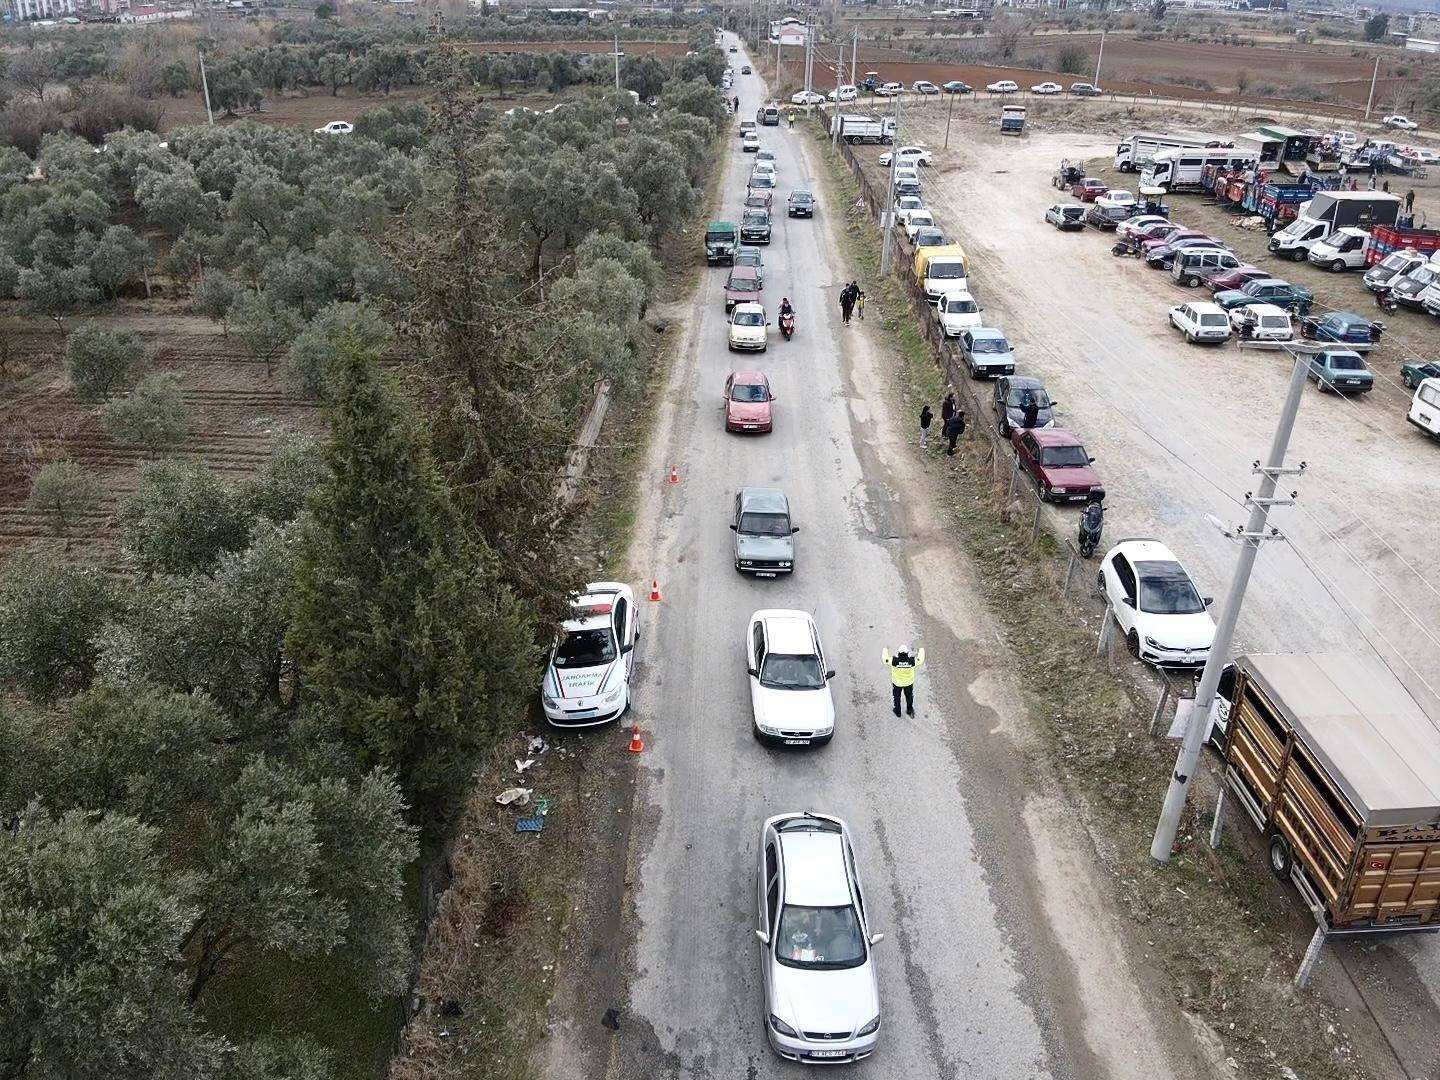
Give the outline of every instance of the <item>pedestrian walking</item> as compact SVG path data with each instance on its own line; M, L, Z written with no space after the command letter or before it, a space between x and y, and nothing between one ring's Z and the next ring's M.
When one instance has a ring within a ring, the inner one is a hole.
M955 414L957 410L955 395L953 388L947 388L947 392L943 400L941 414L942 424L948 422Z
M1376 180L1375 175L1372 171L1367 183L1367 190L1374 191L1376 187Z
M1412 215L1415 196L1414 189L1409 189L1404 197L1405 207L1407 215Z
M849 287L848 283L842 290L839 298L842 314L842 319L843 323L848 325L850 322L854 303L854 299Z
M1357 179L1352 177L1349 183L1349 190L1353 192L1358 190L1358 183Z
M914 717L914 683L917 670L925 665L925 652L923 648L912 654L910 646L902 646L892 658L889 648L882 649L882 661L890 670L894 715L898 717L901 713L901 704L903 695L907 715Z
M947 440L947 456L954 456L956 449L956 443L959 437L965 432L965 418L963 410L957 408L954 414L944 422L942 433Z
M863 322L866 303L866 293L856 285L855 297L856 313Z
M919 446L923 449L927 447L930 430L934 415L930 406L927 402L922 408L919 416L920 430Z
M1342 161L1339 167L1339 176L1342 188L1343 188L1348 176L1348 164Z

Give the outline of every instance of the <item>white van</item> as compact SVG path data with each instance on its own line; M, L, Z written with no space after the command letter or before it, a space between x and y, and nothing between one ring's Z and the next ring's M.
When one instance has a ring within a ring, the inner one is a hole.
M831 101L848 102L856 101L858 98L858 89L855 85L847 84L843 84L830 92L827 96Z
M1338 272L1353 269L1363 269L1370 237L1369 233L1359 228L1347 226L1335 230L1311 246L1307 257L1311 263Z
M1218 248L1192 248L1180 250L1173 262L1171 269L1174 280L1190 288L1199 287L1211 274L1224 270L1237 269L1243 265L1241 260L1232 253Z
M1440 378L1426 378L1417 386L1407 417L1408 422L1416 426L1431 437L1440 438Z

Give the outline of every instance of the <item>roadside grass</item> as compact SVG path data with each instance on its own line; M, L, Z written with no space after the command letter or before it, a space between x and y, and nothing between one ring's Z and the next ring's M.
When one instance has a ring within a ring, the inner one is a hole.
M1151 835L1175 756L1172 741L1147 735L1150 712L1133 661L1117 661L1113 675L1095 650L1095 626L1062 595L1065 548L1048 530L1032 541L1030 511L1015 515L992 479L988 442L971 429L953 463L915 451L952 511L953 534L980 571L976 576L1016 658L1017 674L1032 722L1042 729L1032 752L1038 773L1057 776L1076 807L1129 922L1135 952L1157 960L1173 989L1175 1006L1203 1020L1221 1039L1242 1075L1275 1076L1284 1065L1309 1080L1353 1080L1372 1075L1357 1061L1337 1015L1317 994L1294 991L1291 980L1312 924L1294 894L1269 876L1252 827L1232 806L1223 846L1212 851L1207 838L1218 786L1209 766L1197 777L1172 860L1163 868L1148 857ZM916 414L922 401L938 402L947 382L914 318L900 282L879 277L879 235L843 158L816 132L825 164L822 180L832 212L844 217L841 248L877 305L886 344L898 359L894 388L907 418ZM1075 572L1094 574L1088 563Z

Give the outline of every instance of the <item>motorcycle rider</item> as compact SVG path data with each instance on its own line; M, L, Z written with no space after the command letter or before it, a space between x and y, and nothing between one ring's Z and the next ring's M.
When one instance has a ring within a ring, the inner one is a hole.
M794 309L787 297L783 297L779 310L779 317L781 332L788 339L793 332L795 314Z
M794 310L790 302L787 297L782 297L779 313L781 316L794 315Z

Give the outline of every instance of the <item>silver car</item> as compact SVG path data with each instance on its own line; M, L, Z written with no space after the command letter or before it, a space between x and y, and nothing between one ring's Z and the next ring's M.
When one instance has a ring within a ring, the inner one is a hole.
M872 950L884 937L870 931L850 832L841 819L808 811L771 816L762 827L757 882L758 920L766 1030L772 1049L787 1059L816 1064L854 1062L870 1055L878 1043L881 1020Z
M792 573L795 554L793 535L800 530L792 522L788 500L782 490L763 488L741 488L735 496L731 529L734 533L734 563L738 571L759 576L773 576Z

